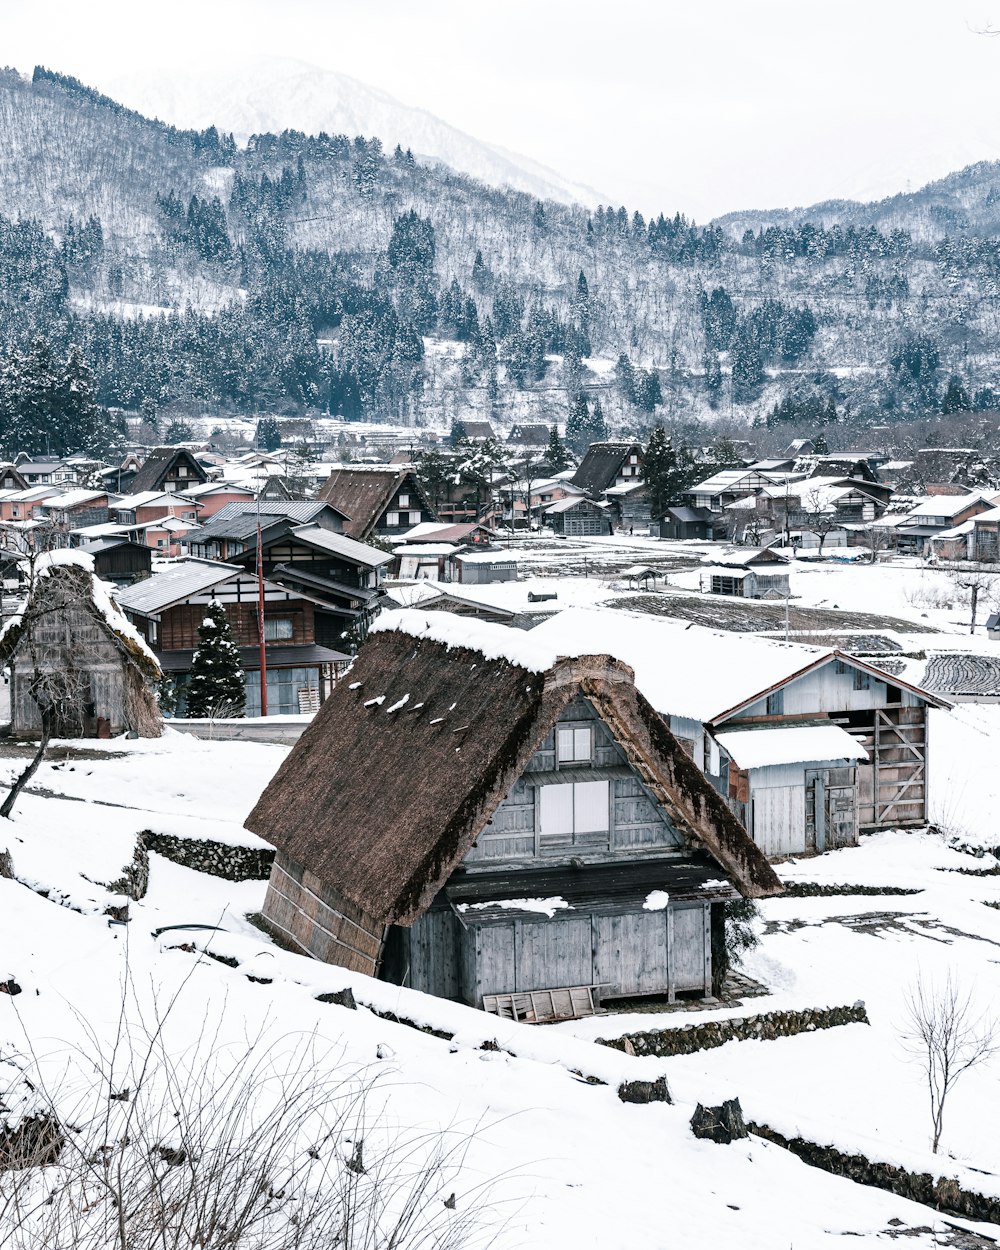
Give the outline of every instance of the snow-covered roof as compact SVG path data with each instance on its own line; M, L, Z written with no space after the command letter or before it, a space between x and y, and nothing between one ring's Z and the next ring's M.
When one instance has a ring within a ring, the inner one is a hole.
M554 639L539 640L536 631L527 631L444 612L404 609L380 615L371 627L370 633L396 631L443 644L449 648L465 648L480 652L487 660L504 659L531 672L545 672L553 666L562 652Z
M158 501L165 500L172 505L179 501L181 504L190 503L187 497L187 492L169 492L161 490L150 490L116 498L112 497L111 506L114 510L130 511L149 506Z
M107 492L79 489L61 493L57 496L48 498L45 503L45 507L61 510L74 508L101 499L107 498Z
M308 545L343 557L355 563L375 567L389 563L393 556L352 538L344 534L330 531L319 526L308 525L296 527L293 532L296 537Z
M192 596L207 590L237 576L246 576L246 571L241 566L213 561L191 559L176 563L120 591L118 595L119 604L124 608L144 615L157 613Z
M869 758L866 750L839 725L823 725L797 726L726 731L716 734L717 740L740 769L754 769L791 763L865 760Z
M954 516L978 502L992 503L992 495L986 492L974 491L966 494L956 495L935 495L922 497L909 511L907 515L911 517L939 516L944 517Z
M589 503L600 509L606 509L611 506L605 501L595 501L578 494L565 497L545 507L544 513L551 514L564 512L584 502Z
M435 557L451 555L459 550L459 545L448 543L413 544L402 544L396 547L396 555L400 557L413 556Z

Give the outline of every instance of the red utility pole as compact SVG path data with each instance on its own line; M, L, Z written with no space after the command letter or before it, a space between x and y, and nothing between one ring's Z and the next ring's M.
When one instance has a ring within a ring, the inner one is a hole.
M268 716L266 655L265 636L265 615L264 611L265 597L263 570L262 535L258 510L256 571L258 580L258 623L260 654L260 707L262 716Z

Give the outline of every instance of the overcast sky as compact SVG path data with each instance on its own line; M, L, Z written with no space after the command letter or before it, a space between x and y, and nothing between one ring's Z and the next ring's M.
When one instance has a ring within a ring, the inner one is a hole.
M875 198L921 184L975 160L1000 158L1000 40L979 33L993 23L1000 29L1000 0L837 0L504 0L179 0L149 5L133 0L0 0L0 60L26 70L39 62L101 87L125 73L237 61L261 54L288 56L350 74L477 136L531 157L619 202L648 211L684 211L700 220L738 208L788 206L839 196Z

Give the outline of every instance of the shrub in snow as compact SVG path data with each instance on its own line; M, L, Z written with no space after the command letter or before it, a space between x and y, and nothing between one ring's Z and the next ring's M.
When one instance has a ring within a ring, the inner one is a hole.
M190 683L188 688L187 713L192 718L230 717L243 715L246 696L244 673L240 663L239 649L233 637L229 621L222 604L212 603L207 606L203 620L199 628L199 645L193 657Z

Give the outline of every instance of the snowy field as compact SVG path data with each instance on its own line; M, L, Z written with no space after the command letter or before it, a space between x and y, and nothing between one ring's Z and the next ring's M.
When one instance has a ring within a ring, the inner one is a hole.
M1000 893L1000 875L969 875L998 863L986 849L999 845L1000 772L995 765L1000 706L968 705L932 714L930 760L933 813L943 832L886 833L862 839L862 846L779 866L785 880L918 891L772 899L761 905L760 942L744 968L768 993L704 1013L634 1011L534 1030L281 951L250 921L263 904L264 882L228 883L151 854L148 892L137 902L112 889L132 860L139 831L258 847L241 823L288 751L284 746L199 740L169 730L161 740L56 745L3 830L18 880L0 880L0 987L11 979L22 992L0 995L0 1072L27 1071L36 1089L21 1108L27 1115L49 1099L68 1122L136 1079L125 1056L158 1029L170 1062L201 1073L226 1059L239 1071L248 1047L280 1081L294 1079L308 1053L308 1082L350 1099L351 1114L316 1150L317 1165L343 1167L365 1139L371 1157L395 1143L423 1157L441 1139L459 1151L432 1195L436 1220L453 1231L474 1211L480 1232L462 1245L620 1250L737 1245L753 1250L808 1250L847 1244L986 1246L998 1237L994 1225L957 1241L967 1222L819 1171L757 1137L725 1147L693 1139L687 1124L695 1105L738 1095L748 1117L782 1132L961 1181L966 1187L1000 1197L1000 1142L994 1125L1000 1098L1000 1055L965 1075L948 1103L941 1154L930 1154L930 1126L921 1074L899 1039L907 995L918 977L939 984L950 972L970 993L977 1013L1000 1000ZM559 586L562 606L629 599L620 570L647 561L668 575L662 597L688 597L701 546L620 539L586 541L518 540L521 568ZM939 606L933 570L799 563L791 575L797 601L823 610L882 613L914 626L961 633L962 611ZM863 999L871 1021L767 1042L739 1042L675 1059L638 1058L595 1044L595 1038L778 1009L848 1005ZM675 1104L623 1105L614 1092L621 1081L667 1076ZM316 999L349 986L360 1004L356 1013ZM24 754L0 749L0 787L23 765ZM527 583L469 589L513 601ZM128 902L129 922L121 924L106 912ZM451 1036L434 1036L398 1022L397 1017ZM99 1078L117 1043L115 1071Z
M931 1159L923 1088L897 1037L905 994L919 967L932 978L956 969L982 1005L1000 995L1000 912L984 905L1000 899L1000 877L970 876L946 869L994 864L952 851L937 834L883 834L847 850L781 868L788 879L916 888L917 895L778 899L763 904L763 939L745 969L772 992L716 1014L866 1001L871 1022L769 1042L743 1042L679 1059L635 1059L593 1044L593 1037L684 1022L687 1016L617 1016L533 1030L278 951L246 918L262 905L264 883L229 884L151 855L150 888L125 925L108 923L108 888L131 857L138 829L253 843L240 823L285 753L284 747L196 740L170 733L160 741L103 744L100 749L62 750L40 769L9 830L17 875L35 888L0 880L0 980L13 977L24 993L0 997L0 1033L6 1054L28 1035L54 1097L76 1098L94 1047L110 1048L119 1025L123 982L129 978L130 1015L179 995L165 1030L174 1054L188 1054L206 1028L233 1052L261 1031L270 1045L293 1054L297 1037L308 1037L319 1069L350 1085L377 1079L378 1104L404 1137L419 1125L470 1136L465 1164L450 1189L496 1181L482 1207L491 1246L702 1247L709 1218L715 1245L830 1247L847 1234L873 1245L901 1229L947 1229L939 1216L923 1207L824 1174L757 1138L725 1148L693 1140L686 1125L695 1103L738 1094L748 1115L783 1132L962 1178L1000 1194L1000 1150L989 1106L997 1106L1000 1060L969 1073L952 1098L941 1157ZM932 787L967 835L989 845L994 838L992 789L954 789L955 761L972 780L989 776L1000 709L968 706L935 716ZM357 1013L315 1002L315 994L352 984L359 1002L455 1034L450 1043L381 1018L363 1006ZM613 1093L619 1080L667 1074L677 1105L624 1106ZM240 965L235 969L198 955L204 946ZM151 934L172 925L218 926L224 931L184 930ZM929 1231L907 1239L911 1245L937 1245ZM0 760L0 780L6 780L20 761ZM589 1086L574 1071L610 1083ZM501 1052L478 1049L495 1037Z

